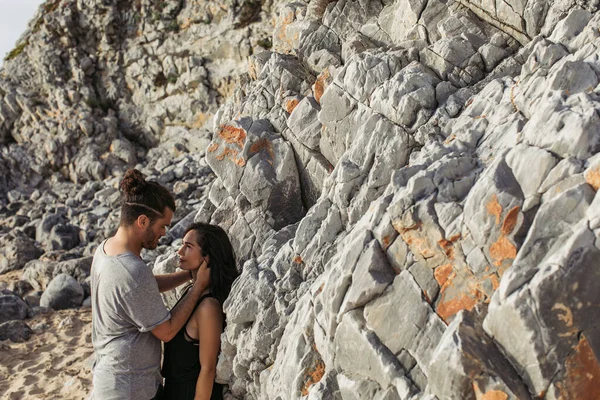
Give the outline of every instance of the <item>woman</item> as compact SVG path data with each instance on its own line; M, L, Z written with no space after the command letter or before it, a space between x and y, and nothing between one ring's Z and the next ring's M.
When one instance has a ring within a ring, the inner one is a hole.
M209 285L198 302L192 316L172 340L165 343L162 374L165 378L165 389L164 398L171 400L210 400L222 399L222 386L214 382L218 354L220 349L220 336L225 326L222 306L230 291L233 282L238 275L233 248L224 230L217 226L201 223L196 223L187 228L182 245L178 252L180 268L191 272L191 278L195 281L198 270L205 260L210 270L210 280Z

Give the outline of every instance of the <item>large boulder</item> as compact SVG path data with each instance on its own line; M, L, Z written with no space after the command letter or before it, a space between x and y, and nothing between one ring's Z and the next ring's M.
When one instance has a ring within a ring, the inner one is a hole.
M33 333L31 329L25 322L21 321L7 321L9 322L0 323L0 340L10 340L14 342L23 342L28 340Z
M13 270L22 269L28 261L39 258L43 253L43 251L37 247L36 243L32 240L23 232L15 229L8 234L0 238L0 274Z
M250 206L271 215L267 222L276 230L298 221L304 213L304 207L301 200L301 192L296 164L291 146L276 133L268 121L244 118L220 127L208 149L207 160L209 164L221 179L230 196L235 199L241 193Z
M81 305L84 299L84 290L80 284L71 276L66 274L59 274L49 283L40 300L40 305L43 307L48 307L57 310L78 307Z
M22 279L30 283L35 290L45 290L51 280L60 274L67 274L75 278L80 284L84 285L89 276L93 257L82 257L78 258L59 262L51 261L34 260L28 263L23 270L23 275Z
M27 316L28 306L22 299L15 295L11 294L4 295L0 295L0 323L13 320L24 320Z

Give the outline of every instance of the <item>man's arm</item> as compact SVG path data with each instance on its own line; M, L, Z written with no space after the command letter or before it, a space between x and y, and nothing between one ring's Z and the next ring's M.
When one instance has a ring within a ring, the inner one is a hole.
M204 261L198 271L195 283L185 296L171 312L171 318L159 325L151 331L154 336L164 342L168 342L173 338L186 322L189 318L202 294L208 286L210 277L206 261Z
M160 293L171 290L190 280L191 280L191 276L190 271L178 271L178 272L167 274L155 275Z

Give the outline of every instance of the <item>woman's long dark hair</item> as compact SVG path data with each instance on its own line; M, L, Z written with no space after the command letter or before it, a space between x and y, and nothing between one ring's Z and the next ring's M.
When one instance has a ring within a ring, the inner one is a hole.
M196 231L196 243L201 247L203 256L209 256L210 280L210 290L214 297L223 305L229 294L233 283L239 274L236 266L234 250L226 233L221 227L214 225L203 223L194 223L186 229L185 234L191 231Z

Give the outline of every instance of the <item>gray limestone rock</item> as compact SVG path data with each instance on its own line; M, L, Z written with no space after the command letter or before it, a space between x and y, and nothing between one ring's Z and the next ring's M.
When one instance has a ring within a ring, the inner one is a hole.
M57 310L71 308L80 306L84 299L84 291L82 287L72 276L63 273L58 275L49 283L40 300L40 306L47 307Z
M600 13L595 1L358 0L286 2L163 2L87 2L83 9L72 0L63 0L60 7L42 6L17 45L3 63L0 86L0 272L23 267L23 284L9 286L34 306L52 279L65 272L82 285L82 299L89 294L89 258L98 244L118 228L119 179L133 165L174 192L178 209L168 239L144 258L157 271L175 271L173 255L186 224L193 220L219 224L228 232L243 270L225 306L228 318L217 375L234 397L252 399L365 399L526 398L541 395L544 399L596 397L598 336L594 266L600 241L598 110Z
M393 285L389 286L382 296L367 304L364 309L364 315L366 322L366 327L375 332L382 342L394 354L398 354L405 348L417 361L427 375L427 369L428 363L436 346L445 330L445 325L424 299L420 288L408 271L402 271L395 279Z
M540 207L531 226L527 237L514 261L513 267L507 272L498 289L498 293L501 298L505 298L524 284L536 274L543 262L551 258L558 249L562 247L565 240L572 235L573 231L585 218L587 209L592 202L595 194L585 182L566 191Z
M594 110L594 106L587 95L583 93L576 94L563 100L556 92L552 92L539 108L526 125L523 132L524 139L528 144L545 149L562 157L574 156L578 158L586 158L597 152L600 147L600 138L595 133L595 126L600 123L600 119Z
M522 191L525 198L522 210L527 211L538 204L540 199L539 193L539 188L556 164L556 159L549 153L543 150L533 147L521 146L514 147L507 155L506 158L508 166L510 167Z
M17 343L27 341L31 336L34 333L31 329L25 322L21 321L7 321L9 322L0 323L0 340L10 340Z
M372 241L366 247L364 252L358 260L352 276L352 283L345 296L340 309L340 314L343 314L355 308L361 307L383 292L388 285L393 281L395 274L388 264L380 246L378 241Z
M588 386L572 386L573 362L590 343L597 311L590 302L583 300L596 290L592 287L596 277L596 265L598 261L599 250L594 246L595 237L584 221L573 227L572 234L566 236L548 259L540 264L535 275L525 284L505 297L495 295L483 325L487 333L494 338L513 365L531 392L537 393L541 390L556 391L561 385L567 385L569 392L582 395Z
M22 320L27 317L28 309L28 305L19 297L13 294L5 294L0 296L0 323L3 323L7 321L18 320Z
M290 114L287 124L290 128L298 140L302 142L302 144L314 150L318 150L321 130L321 124L317 118L320 107L318 103L312 97L306 97L298 103Z
M178 256L175 252L170 254L162 255L157 257L154 263L152 271L154 275L158 275L163 274L172 273L177 271L178 260ZM180 296L181 292L185 285L183 285L175 289L164 292L161 293L161 296L166 306L170 309L175 306L176 303Z
M517 373L482 329L481 322L475 314L462 311L452 322L442 337L431 359L429 371L430 391L440 399L460 398L465 399L474 399L488 393L507 398L529 399L530 395Z
M437 106L435 86L438 82L437 77L430 75L421 64L413 62L384 83L372 92L370 103L374 110L382 114L394 122L413 131L426 122L433 113L433 109Z
M20 231L15 230L0 238L0 274L13 270L21 269L30 261L39 258L43 252L27 235Z
M14 294L23 299L24 299L25 295L31 291L33 290L33 289L32 285L28 282L24 280L19 280L15 282L14 282L9 285L9 290L11 290Z
M292 151L291 146L273 133L271 125L267 121L261 120L256 121L246 118L228 125L222 126L208 149L207 160L209 164L220 178L230 195L235 198L241 192L254 208L270 212L273 220L270 224L277 230L289 224L297 221L304 213L303 205L300 199L300 190L297 170Z
M42 243L49 249L54 250L70 250L80 244L80 229L74 225L66 224L67 225L58 224L53 226L48 236L42 239Z
M408 380L404 376L402 366L391 350L381 342L377 334L366 328L361 310L356 310L345 314L338 328L334 341L336 352L335 364L341 370L350 375L361 376L377 383L379 387L386 389L391 386L401 399L405 399L412 393L414 389ZM361 359L357 359L353 354L362 354Z
M33 286L34 290L45 290L52 279L61 274L67 274L76 279L79 283L83 285L89 276L92 262L92 256L86 257L78 258L57 262L37 260L32 261L27 264L23 271L23 279Z

